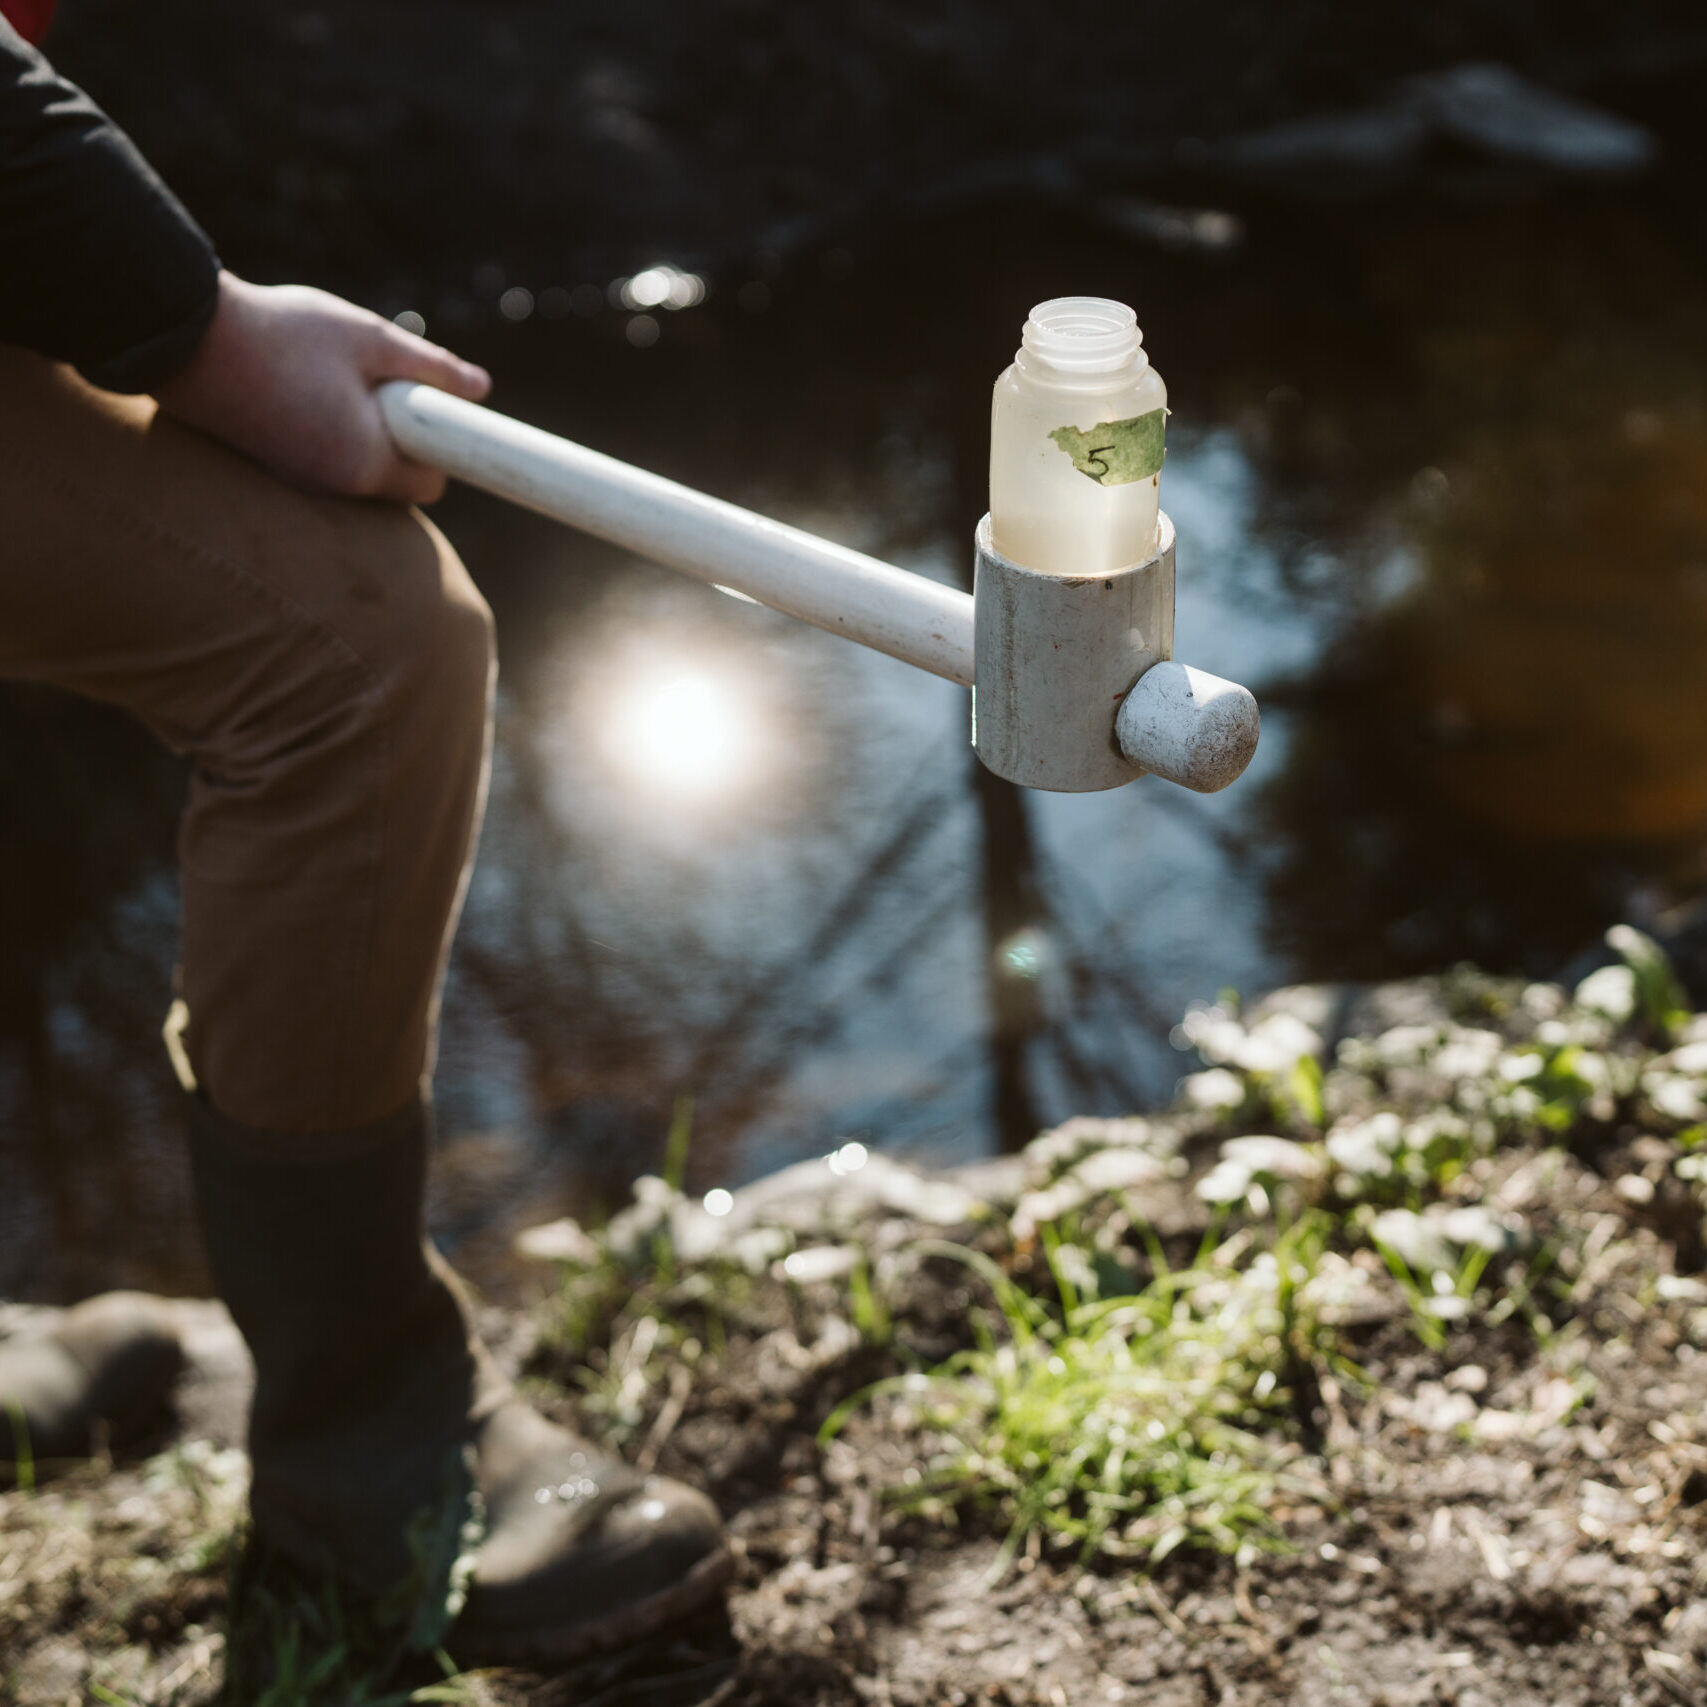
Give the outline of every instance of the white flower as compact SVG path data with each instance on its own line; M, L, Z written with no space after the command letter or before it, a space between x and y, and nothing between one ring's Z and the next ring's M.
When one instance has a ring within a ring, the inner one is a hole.
M1391 1209L1375 1217L1371 1230L1374 1241L1391 1249L1413 1270L1421 1272L1444 1270L1454 1267L1454 1253L1443 1231L1438 1224L1408 1209Z
M1246 1098L1246 1086L1237 1075L1222 1066L1188 1076L1181 1081L1179 1091L1186 1101L1194 1107L1208 1111L1227 1111L1242 1106Z
M1445 1139L1461 1143L1469 1138L1469 1130L1465 1122L1455 1114L1437 1109L1407 1124L1404 1130L1404 1143L1406 1148L1424 1154L1437 1140Z
M1322 1159L1313 1151L1294 1141L1272 1135L1249 1135L1229 1139L1221 1145L1221 1164L1242 1167L1249 1176L1266 1175L1279 1179L1309 1179L1319 1177L1323 1171Z
M1545 1059L1537 1054L1514 1054L1504 1056L1499 1060L1498 1069L1500 1077L1507 1082L1515 1084L1537 1077L1545 1070Z
M1174 1040L1181 1047L1195 1048L1204 1059L1213 1063L1228 1063L1238 1055L1246 1038L1245 1030L1225 1008L1215 1007L1195 1007L1189 1010L1175 1029Z
M1154 1130L1148 1121L1139 1116L1107 1117L1076 1116L1034 1138L1024 1149L1030 1177L1045 1180L1090 1152L1109 1146L1147 1147L1153 1150L1172 1148L1172 1135Z
M1374 1040L1373 1049L1377 1062L1383 1066L1417 1065L1440 1041L1440 1028L1433 1025L1401 1025L1389 1029Z
M1679 1073L1707 1076L1707 1040L1687 1042L1655 1062L1656 1066L1668 1067Z
M1395 1155L1405 1141L1399 1116L1391 1111L1382 1111L1362 1121L1336 1129L1327 1139L1327 1153L1337 1165L1354 1174L1379 1177L1389 1174L1393 1168Z
M1278 1011L1261 1019L1248 1031L1222 1007L1189 1010L1175 1031L1175 1041L1196 1049L1204 1059L1214 1064L1237 1067L1247 1072L1275 1075L1288 1071L1301 1057L1319 1052L1322 1041L1318 1033L1293 1014Z
M1642 1086L1644 1093L1656 1111L1678 1121L1691 1122L1707 1117L1707 1103L1703 1102L1702 1087L1695 1079L1679 1074L1649 1072L1643 1076Z
M1633 966L1644 962L1657 969L1668 969L1667 957L1656 941L1650 936L1628 924L1620 923L1607 928L1604 937L1606 944L1627 963Z
M1323 1044L1319 1034L1293 1014L1278 1011L1262 1019L1247 1035L1242 1047L1234 1058L1235 1064L1250 1072L1277 1074L1289 1071L1301 1058L1317 1054Z
M1570 1061L1571 1070L1577 1078L1597 1091L1610 1088L1612 1080L1611 1069L1605 1055L1596 1051L1581 1050Z
M1018 1238L1032 1237L1040 1225L1056 1221L1083 1208L1096 1193L1082 1180L1069 1173L1049 1187L1023 1194L1016 1205L1011 1224Z
M1507 1248L1513 1241L1506 1223L1483 1205L1469 1205L1446 1210L1438 1216L1440 1227L1447 1238L1460 1247L1468 1248L1474 1246L1496 1253Z
M1118 1191L1154 1182L1167 1172L1165 1164L1147 1151L1135 1148L1109 1148L1095 1152L1075 1165L1071 1173L1084 1185L1097 1192Z
M1515 1243L1515 1228L1521 1225L1521 1218L1512 1215L1503 1219L1481 1204L1448 1208L1437 1204L1421 1215L1406 1209L1389 1210L1374 1218L1371 1229L1374 1240L1394 1250L1414 1271L1440 1273L1455 1268L1460 1250L1476 1247L1496 1253Z
M1251 1182L1249 1171L1236 1163L1223 1160L1197 1183L1196 1192L1199 1197L1210 1204L1229 1204L1243 1199L1249 1190Z
M1504 1040L1497 1032L1479 1028L1453 1027L1448 1034L1446 1042L1429 1063L1436 1072L1449 1079L1460 1080L1482 1076L1494 1068L1505 1048Z
M1371 1275L1335 1252L1326 1252L1317 1268L1300 1290L1300 1298L1305 1307L1330 1322L1351 1319L1371 1295Z
M1574 994L1575 1004L1603 1015L1618 1025L1627 1021L1635 1011L1637 990L1634 972L1627 965L1615 965L1598 969L1580 982Z

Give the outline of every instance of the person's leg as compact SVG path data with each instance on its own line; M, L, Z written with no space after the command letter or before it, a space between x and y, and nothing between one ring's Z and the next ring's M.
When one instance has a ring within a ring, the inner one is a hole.
M315 1135L364 1125L400 1110L417 1096L430 1059L437 989L482 796L492 665L490 615L453 551L425 519L398 506L315 497L294 491L232 451L155 415L146 401L93 392L67 371L17 351L0 352L0 675L50 682L127 707L194 762L181 842L188 1055L203 1095L225 1117L269 1131Z
M206 1242L217 1281L255 1356L258 1380L250 1427L256 1530L282 1550L376 1593L409 1568L406 1525L466 1463L492 1523L464 1616L491 1652L552 1657L636 1632L714 1593L728 1571L712 1507L698 1494L606 1462L520 1405L472 1337L460 1293L423 1243L421 1203L437 993L483 794L492 669L489 615L454 553L424 518L395 506L314 497L289 489L235 453L33 357L0 350L0 674L51 682L127 707L194 761L182 839L186 1026L178 1053L190 1095L191 1153Z
M461 1656L503 1660L567 1660L590 1648L638 1637L715 1596L730 1572L714 1509L704 1496L663 1478L643 1476L537 1415L514 1396L473 1333L460 1287L421 1238L421 1187L426 1157L421 1127L386 1132L379 1143L305 1166L234 1146L197 1111L190 1138L207 1242L221 1289L256 1358L257 1388L250 1428L254 1527L272 1546L371 1595L383 1595L412 1573L406 1533L413 1522L441 1546L476 1509L487 1527L452 1648Z

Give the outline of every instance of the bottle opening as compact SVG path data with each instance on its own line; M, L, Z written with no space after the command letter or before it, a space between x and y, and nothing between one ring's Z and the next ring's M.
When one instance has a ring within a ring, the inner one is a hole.
M1022 347L1028 353L1057 370L1076 373L1113 372L1133 365L1148 365L1142 353L1142 335L1133 309L1114 300L1089 297L1067 297L1049 300L1032 308L1023 330Z

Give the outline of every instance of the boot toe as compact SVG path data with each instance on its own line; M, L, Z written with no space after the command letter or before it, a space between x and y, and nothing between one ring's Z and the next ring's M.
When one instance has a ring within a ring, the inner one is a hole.
M168 1307L160 1300L138 1293L110 1293L65 1309L49 1332L37 1339L0 1345L0 1402L17 1409L30 1453L39 1460L79 1457L89 1452L97 1424L105 1426L108 1439L118 1444L139 1434L160 1413L183 1363L183 1352Z
M704 1494L664 1477L629 1478L618 1490L565 1499L549 1484L526 1506L499 1515L480 1554L457 1635L493 1658L559 1660L637 1639L713 1601L727 1580L732 1566L715 1507Z
M184 1353L171 1312L163 1300L137 1292L114 1292L90 1299L68 1310L53 1334L89 1376L89 1414L106 1422L115 1441L139 1433L159 1412L184 1363Z

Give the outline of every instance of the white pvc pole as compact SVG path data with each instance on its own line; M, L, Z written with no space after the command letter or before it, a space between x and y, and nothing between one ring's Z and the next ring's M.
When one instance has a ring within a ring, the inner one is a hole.
M703 581L731 588L775 609L965 686L974 683L974 625L972 596L701 493L425 385L397 380L380 387L380 400L391 436L406 454L471 484L562 521Z

